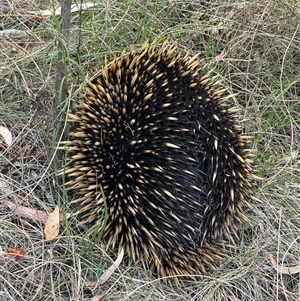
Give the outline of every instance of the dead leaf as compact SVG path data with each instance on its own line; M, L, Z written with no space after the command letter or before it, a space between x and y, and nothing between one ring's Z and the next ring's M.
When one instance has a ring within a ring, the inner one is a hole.
M11 210L17 214L18 214L23 217L31 218L36 221L40 221L44 223L47 221L48 215L46 212L39 210L37 210L30 208L24 206L18 205L10 201L4 201L4 202Z
M216 62L224 60L225 52L225 50L224 50L214 58Z
M12 135L11 133L6 127L0 126L0 134L3 138L5 142L8 146L10 146L12 142Z
M5 197L9 196L12 192L12 191L7 184L7 182L1 179L0 180L0 194L4 197Z
M269 258L272 266L277 272L281 274L285 274L290 275L295 274L300 272L300 264L296 266L292 267L287 267L279 265L277 263L272 254L269 254Z
M2 248L0 246L0 257L4 257L2 256L6 255L6 252L2 251Z
M106 292L100 295L96 295L90 300L93 301L101 301L101 300L106 294Z
M227 295L228 299L231 301L241 301L241 300L236 298L236 297L231 295Z
M115 261L108 269L104 271L99 280L99 285L101 285L105 283L112 275L119 266L122 260L124 255L124 252L123 247L120 253Z
M8 247L7 249L7 253L14 259L17 260L15 261L22 259L25 254L25 249L22 247L16 248L12 248Z
M57 205L56 207L52 213L50 213L45 224L45 230L44 228L45 236L46 236L45 241L51 241L55 239L58 236L59 232L59 226L60 222L59 213L59 208Z
M39 210L16 204L15 203L10 201L4 200L3 202L15 213L23 217L30 218L36 221L39 221L45 224L49 216L47 212ZM64 217L62 213L59 216L59 220L62 221ZM2 186L1 185L2 183L0 179L0 192L4 191ZM66 214L67 218L69 217L68 213L67 215Z
M29 35L29 33L31 32L27 31L12 29L8 29L4 30L1 30L0 33L0 37L5 36L9 36L20 37Z
M279 163L283 164L287 164L292 161L292 160L297 159L298 155L298 151L292 151L291 153L282 157L279 161Z
M44 16L45 17L52 17L50 16L54 15L58 16L61 15L61 7L58 7L55 11L55 13L53 13L53 10L49 9L44 10L36 12L37 11L27 11L28 14ZM75 4L71 6L71 12L76 12L81 10L85 10L96 5L95 3L85 2L87 3L82 3L82 5Z

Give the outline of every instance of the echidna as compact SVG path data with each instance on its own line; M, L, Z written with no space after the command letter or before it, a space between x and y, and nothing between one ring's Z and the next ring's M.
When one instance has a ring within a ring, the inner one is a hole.
M177 51L176 47L167 43L157 46L153 43L144 45L140 52L124 52L106 66L87 83L85 100L81 102L74 113L68 115L68 121L74 123L74 129L70 134L70 140L65 142L64 148L69 150L69 160L65 173L73 179L67 184L80 195L74 202L79 206L78 212L83 220L93 225L101 220L103 224L96 229L103 232L103 238L113 247L124 247L125 251L132 259L141 261L145 267L159 276L169 276L199 274L221 256L223 239L236 235L236 225L245 218L243 211L251 192L252 181L251 152L246 146L246 138L242 134L242 129L235 117L236 108L233 103L231 95L217 84L215 77L201 73L197 56L190 57Z

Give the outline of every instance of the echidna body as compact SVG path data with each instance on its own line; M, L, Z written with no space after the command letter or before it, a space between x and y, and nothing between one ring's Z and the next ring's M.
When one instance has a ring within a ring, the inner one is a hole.
M103 238L113 247L123 247L131 259L141 261L146 268L161 276L200 274L222 253L222 238L234 236L237 223L244 219L243 210L251 191L252 176L250 155L251 151L247 149L242 129L234 115L236 108L232 105L225 89L220 89L214 80L199 70L197 57L190 58L177 51L175 47L166 43L159 47L145 44L141 53L123 53L104 68L86 84L86 98L68 118L74 125L74 129L64 147L69 150L71 156L65 172L73 179L67 184L80 195L75 201L79 206L82 219L93 225L106 215L98 229L103 232Z

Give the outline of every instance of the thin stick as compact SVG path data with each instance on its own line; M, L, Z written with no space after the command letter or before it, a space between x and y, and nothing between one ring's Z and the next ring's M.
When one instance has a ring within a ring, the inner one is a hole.
M55 131L55 144L57 145L60 134L63 129L64 120L64 116L62 114L62 107L67 97L67 93L68 89L67 84L67 66L68 48L67 50L69 36L70 26L70 20L71 8L72 0L63 0L61 4L61 18L59 23L60 27L60 35L58 43L57 73L56 82L56 91L55 106L58 112L57 125ZM62 151L57 150L55 159L53 163L56 171L60 166L62 157Z

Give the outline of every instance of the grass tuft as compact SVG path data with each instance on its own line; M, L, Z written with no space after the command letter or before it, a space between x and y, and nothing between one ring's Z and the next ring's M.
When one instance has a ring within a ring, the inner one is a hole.
M300 297L299 273L285 274L276 271L269 260L270 253L283 267L292 267L300 264L300 90L300 29L299 25L300 5L297 0L257 0L249 1L221 0L208 1L180 0L134 0L94 1L97 5L81 12L72 13L69 43L65 45L68 98L58 108L54 105L59 32L58 19L27 13L52 8L48 1L4 0L0 5L0 123L12 132L14 142L8 148L0 136L0 300L89 300L97 294L104 294L103 300L210 300L271 300L298 301ZM125 48L139 49L146 40L152 41L156 38L162 41L167 39L192 55L199 53L205 71L213 69L233 93L237 93L236 100L242 109L240 117L244 122L245 134L253 136L251 143L256 150L255 162L256 173L264 179L258 182L248 215L252 223L240 229L240 243L226 260L219 263L218 269L209 272L193 281L186 282L180 287L171 287L151 277L148 272L130 262L122 265L104 285L98 285L97 281L105 269L111 265L117 254L106 252L100 241L91 242L87 237L88 229L81 227L74 216L66 217L62 223L59 237L52 242L44 242L42 223L15 214L5 205L9 202L50 213L58 202L64 215L72 213L67 202L74 197L65 191L63 178L56 177L57 169L51 163L54 157L58 114L63 114L84 96L82 90L85 79L100 70L104 63L118 55ZM6 254L8 248L24 248L26 253L19 261ZM21 35L1 35L7 29L21 31ZM53 1L54 8L59 5Z

